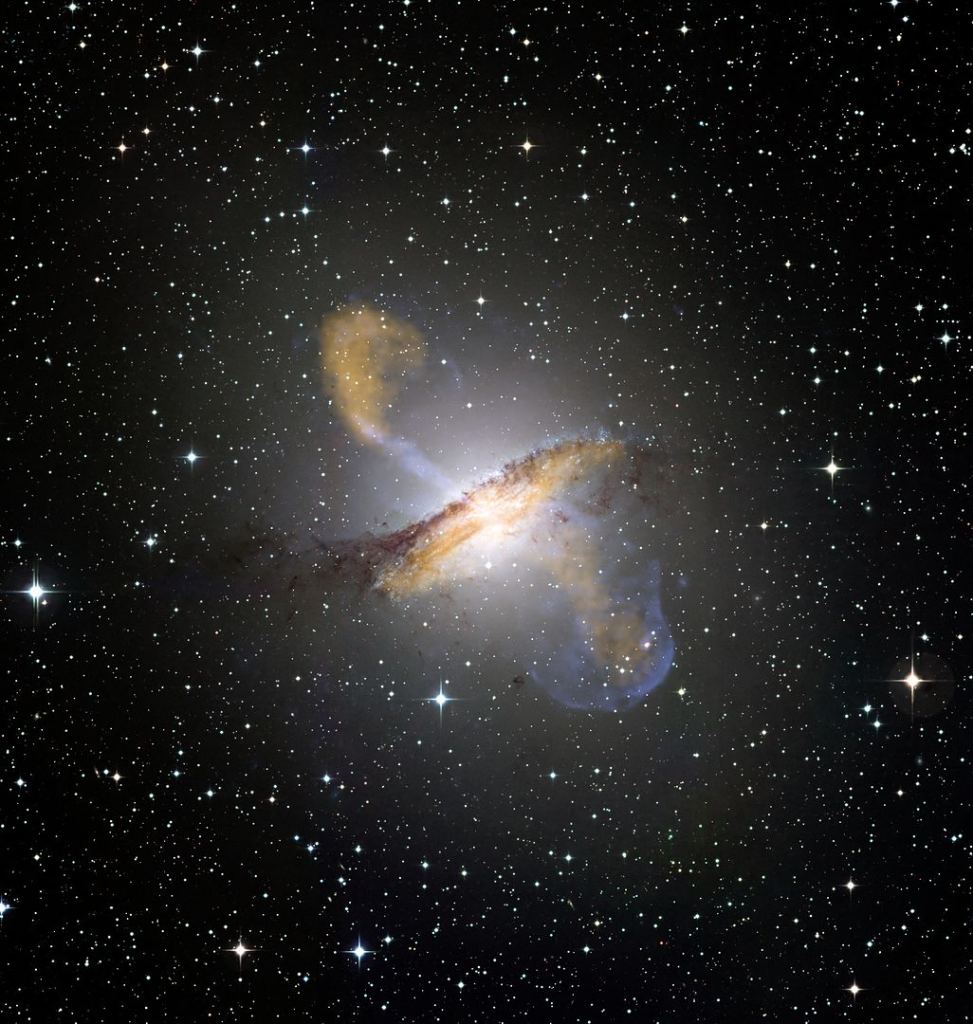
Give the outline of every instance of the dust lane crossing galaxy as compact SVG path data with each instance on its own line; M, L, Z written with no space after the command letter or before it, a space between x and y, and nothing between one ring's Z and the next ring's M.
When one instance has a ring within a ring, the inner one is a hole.
M568 687L568 677L578 675L578 662L562 665L563 679L552 679L549 688L554 695L573 693L566 702L583 707L613 709L629 705L661 681L672 660L673 645L658 596L658 566L646 565L641 585L618 585L618 561L598 555L597 522L616 508L620 497L639 496L638 465L621 442L610 440L574 440L527 455L429 517L386 535L371 536L332 545L336 569L399 601L437 589L448 589L458 581L476 574L487 555L499 561L514 551L519 559L551 575L576 616L579 645L593 665L591 677L581 677L586 686Z

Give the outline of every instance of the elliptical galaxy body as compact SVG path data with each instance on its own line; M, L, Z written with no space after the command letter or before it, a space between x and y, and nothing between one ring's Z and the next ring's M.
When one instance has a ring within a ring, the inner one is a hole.
M316 4L83 2L5 5L5 92L4 463L0 784L0 1021L22 1024L145 1022L719 1024L729 1021L969 1024L973 871L969 670L970 183L969 12L957 4L897 0L847 4L535 4L410 0Z

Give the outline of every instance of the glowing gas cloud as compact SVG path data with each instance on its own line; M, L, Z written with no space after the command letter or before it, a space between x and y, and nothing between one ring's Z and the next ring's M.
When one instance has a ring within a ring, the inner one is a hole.
M451 488L451 482L412 442L396 434L389 425L388 418L403 382L425 363L426 345L420 332L408 323L366 304L341 309L325 317L320 330L322 369L338 417L357 440L383 451L413 475L446 491Z
M352 434L365 444L382 444L391 437L387 417L404 375L421 366L425 359L425 343L419 331L411 325L366 305L339 310L325 318L320 330L323 367L326 380L333 386L336 411Z

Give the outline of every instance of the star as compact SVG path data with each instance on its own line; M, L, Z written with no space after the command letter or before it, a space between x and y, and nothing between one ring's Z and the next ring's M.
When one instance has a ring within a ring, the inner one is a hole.
M205 52L198 44L194 47L191 51L197 59Z
M380 151L383 156L387 159L389 155L393 152L386 143Z
M144 541L145 545L151 550L158 543L156 538L152 536L148 536Z
M186 455L181 457L192 467L195 463L201 457L191 449Z
M917 686L923 681L915 672L914 668L913 667L903 681L914 691Z
M363 947L359 938L356 948L344 951L347 953L354 956L360 966L362 960L365 956L373 954L374 952Z
M0 919L1 921L8 910L12 909L12 906L8 904L2 899L0 899Z
M836 464L833 457L832 457L828 465L822 468L831 475L832 479L843 468Z
M482 310L482 306L488 301L481 295L475 300Z
M312 148L306 140L303 145L298 148L306 157L311 150L312 152Z
M33 624L35 631L39 622L39 609L42 604L46 605L47 603L44 599L50 591L41 585L39 581L37 565L33 570L31 586L21 592L31 599L33 607Z
M247 953L254 951L244 945L241 937L236 946L229 951L238 956L239 965L241 974L242 974L242 965L244 957Z
M531 143L529 139L526 139L519 147L524 151L525 155L529 155L530 149L536 148L535 144Z
M852 880L850 880L846 883L844 883L844 887L848 890L849 893L853 892L854 889L858 887L856 883Z
M443 689L443 682L441 682L439 692L431 698L425 698L426 702L434 703L438 706L441 720L444 706L454 699L446 695ZM448 684L448 680L443 681Z
M852 984L845 990L851 993L854 998L857 998L857 996L862 989L858 986L856 981L853 980Z
M124 142L121 142L116 148L120 154L124 155L128 148Z
M955 339L946 331L938 340L946 347Z

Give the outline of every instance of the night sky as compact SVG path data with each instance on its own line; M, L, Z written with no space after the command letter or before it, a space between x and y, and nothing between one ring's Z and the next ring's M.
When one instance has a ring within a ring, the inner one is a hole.
M973 867L969 668L971 72L970 12L959 2L506 4L427 0L345 3L15 3L5 9L3 460L0 799L0 1020L15 1022L481 1022L968 1021L973 1019Z

